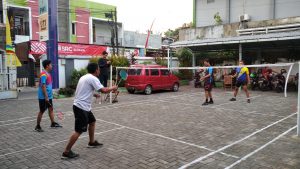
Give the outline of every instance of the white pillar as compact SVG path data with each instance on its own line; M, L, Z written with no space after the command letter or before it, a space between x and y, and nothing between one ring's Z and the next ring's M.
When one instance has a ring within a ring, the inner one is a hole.
M239 47L239 61L243 60L242 59L242 44L240 42Z
M168 70L170 67L170 48L168 48L167 51L167 60Z
M193 52L192 55L192 67L195 67L195 56ZM197 70L193 69L193 75L195 75L195 71Z
M112 87L112 63L110 66L110 87ZM112 104L112 92L110 92L110 104Z
M287 97L287 90L288 80L290 76L290 74L294 64L292 64L289 69L288 74L287 72L287 76L285 80L285 84L284 93L284 97Z
M297 111L298 109L297 113L298 111L297 118L297 136L300 137L300 79L298 75L298 104L297 108L298 106ZM300 74L300 62L298 62L299 69L298 71Z

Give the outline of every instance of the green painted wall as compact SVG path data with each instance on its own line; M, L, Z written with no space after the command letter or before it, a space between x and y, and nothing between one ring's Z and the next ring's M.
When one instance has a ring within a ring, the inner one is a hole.
M77 36L75 35L71 35L71 40L70 38L71 42L76 43L77 41Z
M13 5L27 7L28 5L26 0L7 0L8 5Z
M82 8L89 9L91 13L91 16L94 17L101 18L105 19L105 12L109 12L115 9L116 8L115 6L98 3L85 0L70 0L70 17L71 21L75 21L76 20L75 11L76 8Z
M105 13L109 13L111 11L115 10L116 8L115 6L103 4L101 3L93 2L86 0L70 0L70 22L76 21L76 17L75 10L77 8L89 9L91 17L101 18L102 19L106 19L105 17ZM71 35L71 42L76 43L77 39L75 35Z
M193 26L196 27L196 1L198 0L193 0Z

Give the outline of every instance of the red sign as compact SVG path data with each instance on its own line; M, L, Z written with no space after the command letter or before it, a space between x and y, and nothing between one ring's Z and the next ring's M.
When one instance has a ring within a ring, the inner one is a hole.
M88 45L77 44L63 43L58 43L58 54L61 55L88 55L90 56L101 55L104 50L105 52L107 48L106 46ZM47 53L46 50L47 49L46 44L45 42L31 41L31 49L30 54L45 54Z

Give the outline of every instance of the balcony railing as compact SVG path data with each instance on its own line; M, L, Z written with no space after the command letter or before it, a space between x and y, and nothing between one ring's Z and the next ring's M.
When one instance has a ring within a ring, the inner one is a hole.
M271 33L285 32L294 31L300 30L300 24L290 24L286 25L282 25L266 27L253 28L245 29L236 30L239 36L248 35L266 34Z

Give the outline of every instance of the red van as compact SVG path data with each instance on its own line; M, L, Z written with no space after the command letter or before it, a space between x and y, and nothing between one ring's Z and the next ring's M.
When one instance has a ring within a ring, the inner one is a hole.
M158 69L161 68L167 68L159 65L132 65L130 69L127 70L128 75L127 79L125 83L125 86L128 92L132 94L136 91L144 91L146 95L150 95L154 90L158 90L169 89L176 92L179 90L179 79L168 70L166 69Z

